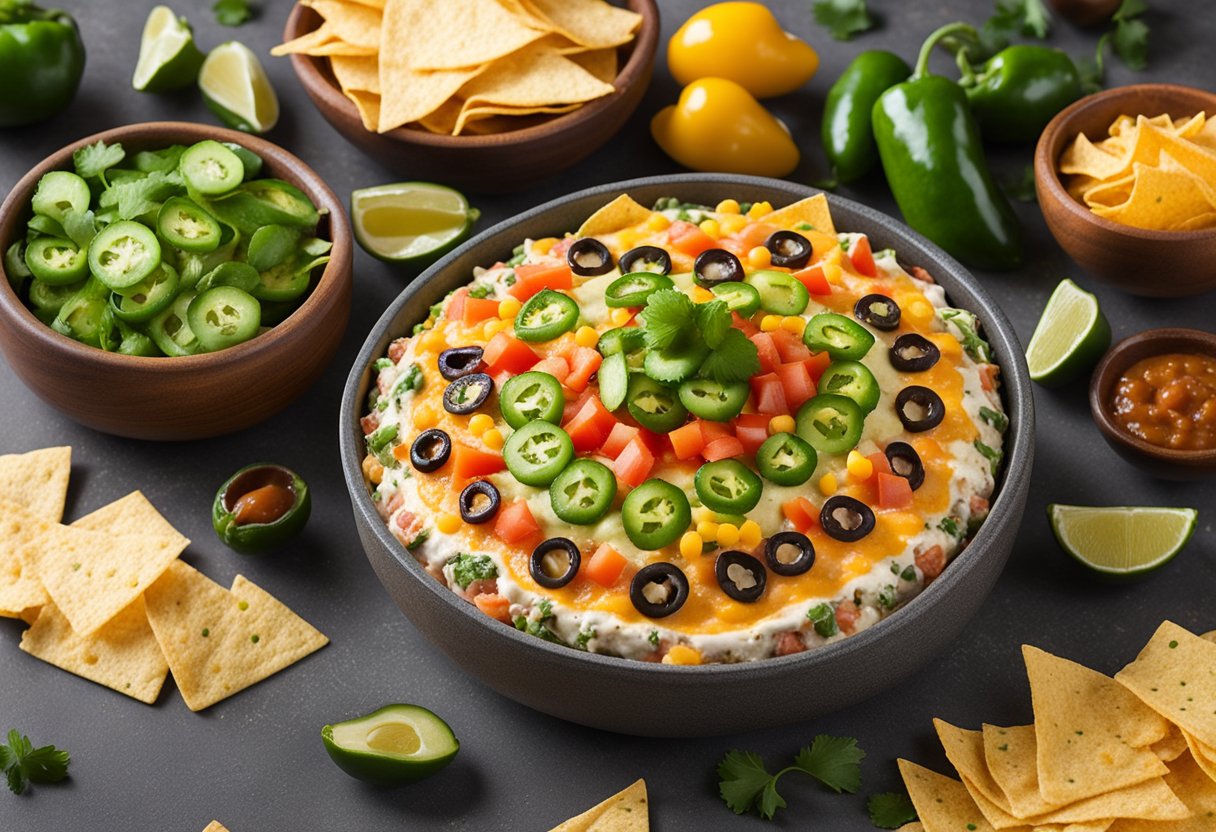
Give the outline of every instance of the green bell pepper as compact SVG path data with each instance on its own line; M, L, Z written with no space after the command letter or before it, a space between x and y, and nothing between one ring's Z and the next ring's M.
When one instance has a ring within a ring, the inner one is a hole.
M47 119L66 108L75 94L85 66L85 51L75 20L64 11L43 9L26 0L0 0L0 87L0 128L27 125Z
M970 266L995 270L1015 268L1022 261L1021 228L1010 204L997 186L986 164L978 127L963 89L951 80L927 73L927 65L932 49L941 39L962 33L975 37L975 30L965 24L950 24L932 33L922 47L912 78L885 91L875 104L872 115L874 133L885 175L906 223Z
M956 56L962 76L960 81L985 140L1001 142L1033 142L1056 113L1082 96L1082 84L1078 70L1069 56L1059 49L1033 45L1014 45L1000 51L977 69L970 64L967 47L960 49Z
M871 115L874 103L883 92L908 78L912 70L902 58L888 51L870 50L859 54L847 67L830 89L826 100L821 135L823 145L837 182L848 183L859 179L879 164L878 154L872 132Z
M311 500L308 487L300 475L282 466L264 463L247 466L239 470L221 486L215 497L212 514L213 527L220 540L235 551L245 554L259 554L279 548L302 530L310 514Z

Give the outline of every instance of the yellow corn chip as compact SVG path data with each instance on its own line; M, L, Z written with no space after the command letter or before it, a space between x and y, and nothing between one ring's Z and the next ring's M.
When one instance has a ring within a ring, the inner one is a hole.
M934 724L948 759L965 782L970 781L977 791L1008 814L1010 807L1004 794L990 773L985 759L982 732L959 728L939 719L934 719Z
M807 223L815 230L832 235L836 234L826 195L820 193L777 209L763 217L763 222L786 228L792 227L800 223Z
M1207 120L1204 112L1200 112L1189 118L1181 118L1174 121L1172 127L1174 134L1180 138L1191 139L1200 134L1205 126Z
M47 524L33 516L24 507L0 498L0 609L5 617L18 618L27 608L37 608L49 601L50 597L38 576L35 560L35 549L39 544L42 530Z
M147 616L187 706L193 711L201 710L266 678L327 644L327 638L276 599L239 575L230 592L181 561L176 561L146 593Z
M593 236L615 232L645 222L654 212L638 203L626 194L622 194L612 201L601 207L585 220L576 233L577 237Z
M614 48L610 48L581 51L568 54L569 59L576 63L595 78L606 83L611 83L616 78L618 71L618 51Z
M1190 817L1172 822L1157 822L1135 819L1119 819L1111 828L1111 832L1211 832L1216 826L1216 781L1209 777L1189 754L1184 754L1170 764L1170 772L1164 777L1171 791L1192 811Z
M492 63L486 70L460 88L460 95L466 99L466 106L491 105L518 107L534 107L585 102L612 93L614 89L611 85L597 79L572 60L544 48L527 47Z
M331 56L330 65L343 92L358 91L380 94L380 78L379 59L377 55L369 56Z
M1176 230L1188 231L1191 230L1202 230L1216 228L1216 212L1209 211L1186 220L1179 224Z
M1170 733L1166 738L1150 746L1154 753L1164 762L1169 763L1186 753L1188 749L1185 735L1175 726L1171 726Z
M642 15L612 5L601 0L520 0L521 5L528 9L533 16L550 22L553 30L590 49L595 49L618 46L629 41L642 22Z
M337 39L353 46L375 49L379 49L382 12L367 6L353 5L335 0L299 0L302 4L311 7L325 19L324 27L334 34Z
M920 821L914 821L899 827L898 832L925 832L925 828Z
M1079 192L1070 191L1074 196L1091 208L1103 206L1112 208L1123 205L1130 199L1136 180L1134 173L1130 173L1125 176L1110 180L1096 180L1090 179L1084 184L1079 183L1075 185Z
M1216 629L1203 634L1200 637L1212 643L1216 643Z
M227 828L217 820L212 820L202 832L230 832Z
M44 604L38 617L23 634L19 649L57 667L149 704L154 703L167 675L168 666L148 623L142 596L138 598L90 636L82 636L76 633L53 603Z
M1195 762L1212 780L1216 782L1216 750L1206 746L1193 736L1183 732L1191 755Z
M459 135L475 124L497 116L510 117L514 118L542 114L561 114L573 111L583 105L576 103L571 104L537 107L511 107L492 105L472 106L464 106L458 116L458 120L450 132L454 135ZM425 119L423 125L428 126Z
M1178 164L1168 152L1162 152L1158 168L1136 162L1133 167L1135 182L1127 202L1110 207L1095 205L1091 209L1097 215L1140 228L1163 230L1175 230L1189 218L1216 211L1216 197L1200 178Z
M385 4L381 45L381 59L398 58L402 67L414 70L465 70L478 67L514 52L544 36L547 32L527 25L524 20L512 14L495 0L445 0L440 14L431 0L389 0Z
M1216 748L1216 671L1216 646L1170 621L1164 621L1136 659L1117 674L1115 679L1158 713L1179 727L1182 731L1210 748Z
M374 48L349 44L337 39L333 39L309 49L306 54L316 57L326 57L345 56L349 57L372 56L378 54Z
M183 550L190 541L180 534L156 509L140 491L134 491L126 496L108 504L73 522L71 527L119 535L148 534L174 538Z
M271 55L277 57L292 54L315 54L314 50L324 45L339 42L331 29L322 26L293 40L274 46L270 51Z
M993 828L980 811L965 786L962 783L900 758L898 764L906 788L926 832L965 830L972 832L990 832Z
M445 101L434 111L418 120L418 125L430 132L443 135L453 135L457 133L457 125L464 107L464 100L459 97L453 97Z
M570 819L554 828L549 832L645 832L649 831L647 794L644 780L640 779L630 786L576 817Z
M375 133L378 129L380 120L380 112L381 98L378 94L360 91L349 91L345 94L356 106L365 129Z
M71 448L66 446L41 449L21 454L0 455L0 500L6 500L25 508L35 517L50 522L58 522L62 519L70 473Z
M1063 174L1081 174L1100 180L1115 178L1122 175L1130 160L1130 152L1122 154L1113 154L1094 144L1083 134L1079 134L1073 143L1063 151L1059 164L1059 171Z

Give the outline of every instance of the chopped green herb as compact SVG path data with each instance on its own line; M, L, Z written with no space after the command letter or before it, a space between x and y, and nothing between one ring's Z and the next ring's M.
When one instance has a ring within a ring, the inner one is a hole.
M982 420L995 428L1002 433L1006 430L1009 424L1008 417L1003 413L984 406L979 407L979 413Z
M868 11L865 0L819 0L811 7L816 23L827 29L832 38L839 41L848 41L858 34L873 28L874 22Z
M106 171L123 161L125 157L125 151L120 143L109 145L99 140L93 144L88 145L73 152L73 163L78 175L86 179L97 177L101 180L103 186L108 187L105 175Z
M877 827L885 829L897 829L903 825L917 820L917 813L908 795L903 793L883 793L870 796L867 802L867 809L872 823Z
M592 628L593 629L581 630L576 639L575 645L576 649L587 651L587 642L597 637L596 629Z
M420 546L430 537L430 529L423 529L418 532L414 539L407 544L406 548L411 551L415 551Z
M808 620L812 622L816 632L823 638L830 638L838 633L838 627L833 607L829 604L824 602L810 608L807 614Z
M540 614L540 620L547 620L553 616L552 607L552 602L548 599L541 599L537 605L537 609Z
M660 636L658 630L651 630L648 636L648 640L653 647L658 648L660 643Z
M879 604L886 609L892 609L898 604L898 596L896 586L888 584L883 586L878 597Z
M496 567L492 560L487 555L475 555L464 553L458 553L455 558L449 560L448 564L451 568L452 579L463 591L474 581L496 578L498 574Z
M815 230L815 228L812 224L805 222L800 222L794 226L794 229L800 231Z
M517 279L515 274L513 271L505 274L503 278L504 284L508 287L515 285Z
M252 643L256 644L260 641L260 637L258 634L255 634L251 635L251 641Z
M423 373L419 364L411 364L411 366L397 383L394 389L394 396L399 397L406 391L416 391L422 388L424 380Z
M979 322L974 314L966 310L949 308L940 310L940 316L942 320L954 326L962 337L962 345L966 353L974 360L981 363L991 363L991 353L989 345L979 334Z
M784 808L788 805L776 790L778 779L792 771L799 771L817 779L835 792L855 792L860 784L860 763L866 754L857 746L856 739L819 735L796 755L793 764L772 775L768 773L761 757L755 753L736 750L729 751L718 764L719 788L720 795L729 808L737 814L742 814L754 808L763 819L772 819L777 809Z
M483 299L489 295L492 289L491 285L480 283L475 283L470 289L468 293L468 297Z
M381 357L374 362L374 369L381 370L394 366L394 362L390 359L386 357Z
M961 528L958 519L951 516L947 516L942 518L937 527L945 533L953 537L958 537L961 532Z
M911 582L916 580L916 571L915 566L911 564L904 568L900 575L901 579L907 582Z
M218 23L223 26L232 27L239 26L251 19L253 13L247 0L217 0L212 8Z
M210 633L209 628L203 628L201 632L202 637L207 638L205 637L209 637Z
M6 745L0 744L0 770L4 771L10 790L15 794L22 794L30 782L42 784L59 782L66 778L70 759L69 753L48 745L35 749L27 736L14 729L9 731Z
M973 444L977 451L989 461L991 466L992 472L995 475L998 469L1002 456L1001 452L992 448L981 441L977 439Z
M732 319L727 303L719 299L695 305L695 316L696 326L705 342L711 349L719 347L731 327Z
M386 448L398 435L398 426L395 424L388 424L380 427L371 434L366 437L366 443L369 451L374 454Z

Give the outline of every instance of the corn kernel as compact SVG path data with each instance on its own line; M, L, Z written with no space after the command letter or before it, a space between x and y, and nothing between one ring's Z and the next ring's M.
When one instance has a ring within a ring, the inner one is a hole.
M459 530L462 522L459 516L445 513L440 515L437 521L437 527L439 531L445 534L453 534Z
M442 332L437 329L432 329L425 334L422 338L422 346L426 349L437 351L441 351L446 348L446 340Z
M835 494L838 489L838 481L834 474L829 472L823 475L820 479L818 485L821 492L826 496L831 496Z
M504 444L504 438L501 432L496 428L491 428L484 433L481 438L484 444L493 450L501 450Z
M479 413L471 417L468 424L468 428L471 434L475 436L481 436L494 426L494 419L487 414Z
M765 246L755 246L748 251L746 257L748 266L757 269L763 269L768 268L771 264L771 253Z
M593 347L597 344L599 337L598 332L593 328L589 326L582 326L575 332L575 341L577 345L584 347Z
M507 320L513 320L519 312L522 307L522 303L517 299L513 297L508 297L500 302L498 308L498 315L500 319Z
M773 209L771 205L768 201L761 201L753 203L747 214L748 218L755 220L768 214L772 213Z
M781 327L782 317L775 315L765 315L762 319L760 325L761 332L772 332L777 330Z
M760 544L763 534L761 527L756 521L748 519L744 522L740 529L740 543L745 549L749 550L753 549Z
M706 507L698 507L694 513L694 517L697 522L716 522L716 514L710 509Z
M436 412L430 405L418 405L413 412L413 423L415 428L421 431L434 427L437 423L438 419Z
M712 238L717 239L721 236L721 232L719 224L715 219L705 219L699 225L699 229Z
M724 199L718 203L715 208L715 212L725 214L734 214L736 215L740 213L740 205L735 199Z
M680 539L679 546L679 551L685 558L690 559L700 556L703 551L703 539L697 532L689 531L684 534Z
M727 236L736 234L742 230L748 223L747 217L738 214L731 214L719 218L719 225L723 235Z
M850 451L847 458L846 465L850 477L858 481L866 481L874 474L872 461L855 449Z
M730 523L723 523L718 526L716 540L719 545L728 547L736 545L739 541L740 535L740 531L738 527Z
M493 322L487 329L491 338L498 333L509 330L514 326L513 321L507 320L499 320Z
M698 535L707 541L716 541L719 528L718 524L711 520L701 520L697 525L696 530Z
M540 239L533 242L532 253L539 255L547 255L558 242L558 238L550 237Z
M770 435L781 433L794 433L796 425L795 420L791 415L780 415L772 418L769 423L768 428Z
M931 322L935 313L933 307L927 302L923 300L917 300L907 306L904 311L904 317L912 324L918 326L925 326Z
M700 286L693 286L692 291L693 300L697 303L706 303L715 299L717 297L710 291Z
M671 222L665 215L659 212L653 212L646 222L646 227L653 231L661 231L665 230L670 226Z
M694 648L677 644L670 649L664 656L662 660L662 664L687 666L690 665L700 665L702 662L702 654Z
M782 319L781 325L781 329L792 333L799 336L802 335L806 325L806 320L800 316L787 316Z
M362 468L365 477L371 484L379 484L382 480L384 472L384 467L373 455L369 454L363 459Z
M617 327L621 327L628 323L634 314L625 308L613 308L609 315L610 320L613 325Z

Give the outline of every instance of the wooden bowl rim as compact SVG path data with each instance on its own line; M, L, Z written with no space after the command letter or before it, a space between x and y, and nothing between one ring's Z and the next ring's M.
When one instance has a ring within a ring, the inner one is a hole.
M399 127L383 133L366 130L371 137L382 137L402 143L448 149L469 148L502 148L540 140L595 119L618 102L623 91L643 78L656 53L660 24L657 0L626 0L628 7L642 15L643 19L633 42L630 56L613 81L614 92L585 104L569 113L559 114L541 124L501 133L453 136ZM289 57L299 81L314 98L362 126L362 120L356 107L322 71L321 64L325 57L293 53ZM289 14L283 33L284 43L315 30L305 26L308 14L321 19L313 9L296 2Z
M1150 356L1183 350L1194 352L1216 358L1216 334L1194 329L1170 327L1147 330L1121 340L1104 355L1092 375L1089 390L1089 404L1092 417L1100 430L1108 439L1142 456L1161 462L1182 466L1189 469L1216 466L1216 448L1204 450L1182 450L1159 447L1131 434L1116 424L1104 405L1117 378L1137 361Z
M314 170L293 154L268 140L238 131L199 123L166 121L135 123L105 130L77 140L47 156L16 183L0 206L0 247L7 249L6 229L17 224L27 211L38 180L49 171L70 167L73 151L101 140L110 143L127 141L133 148L154 144L163 135L163 144L188 143L209 139L239 143L279 169L289 171L299 180L302 189L319 208L328 212L332 246L331 258L308 297L290 316L263 334L247 342L215 352L173 357L124 355L89 346L61 334L37 319L18 297L7 279L0 279L0 318L13 328L17 336L42 342L59 354L100 367L164 375L211 370L261 358L288 345L300 329L334 306L351 279L352 241L345 210L335 193ZM0 261L0 276L5 272Z
M1035 179L1040 200L1046 195L1072 217L1089 224L1102 232L1149 242L1189 243L1216 240L1216 229L1169 231L1140 228L1098 216L1068 193L1061 181L1056 159L1062 149L1063 142L1075 137L1079 132L1074 125L1082 112L1108 104L1111 100L1146 95L1163 100L1162 109L1167 112L1170 106L1164 103L1180 96L1204 98L1211 102L1207 109L1216 117L1216 93L1190 86L1162 83L1146 83L1111 88L1082 98L1057 113L1044 129L1036 145L1034 160Z

